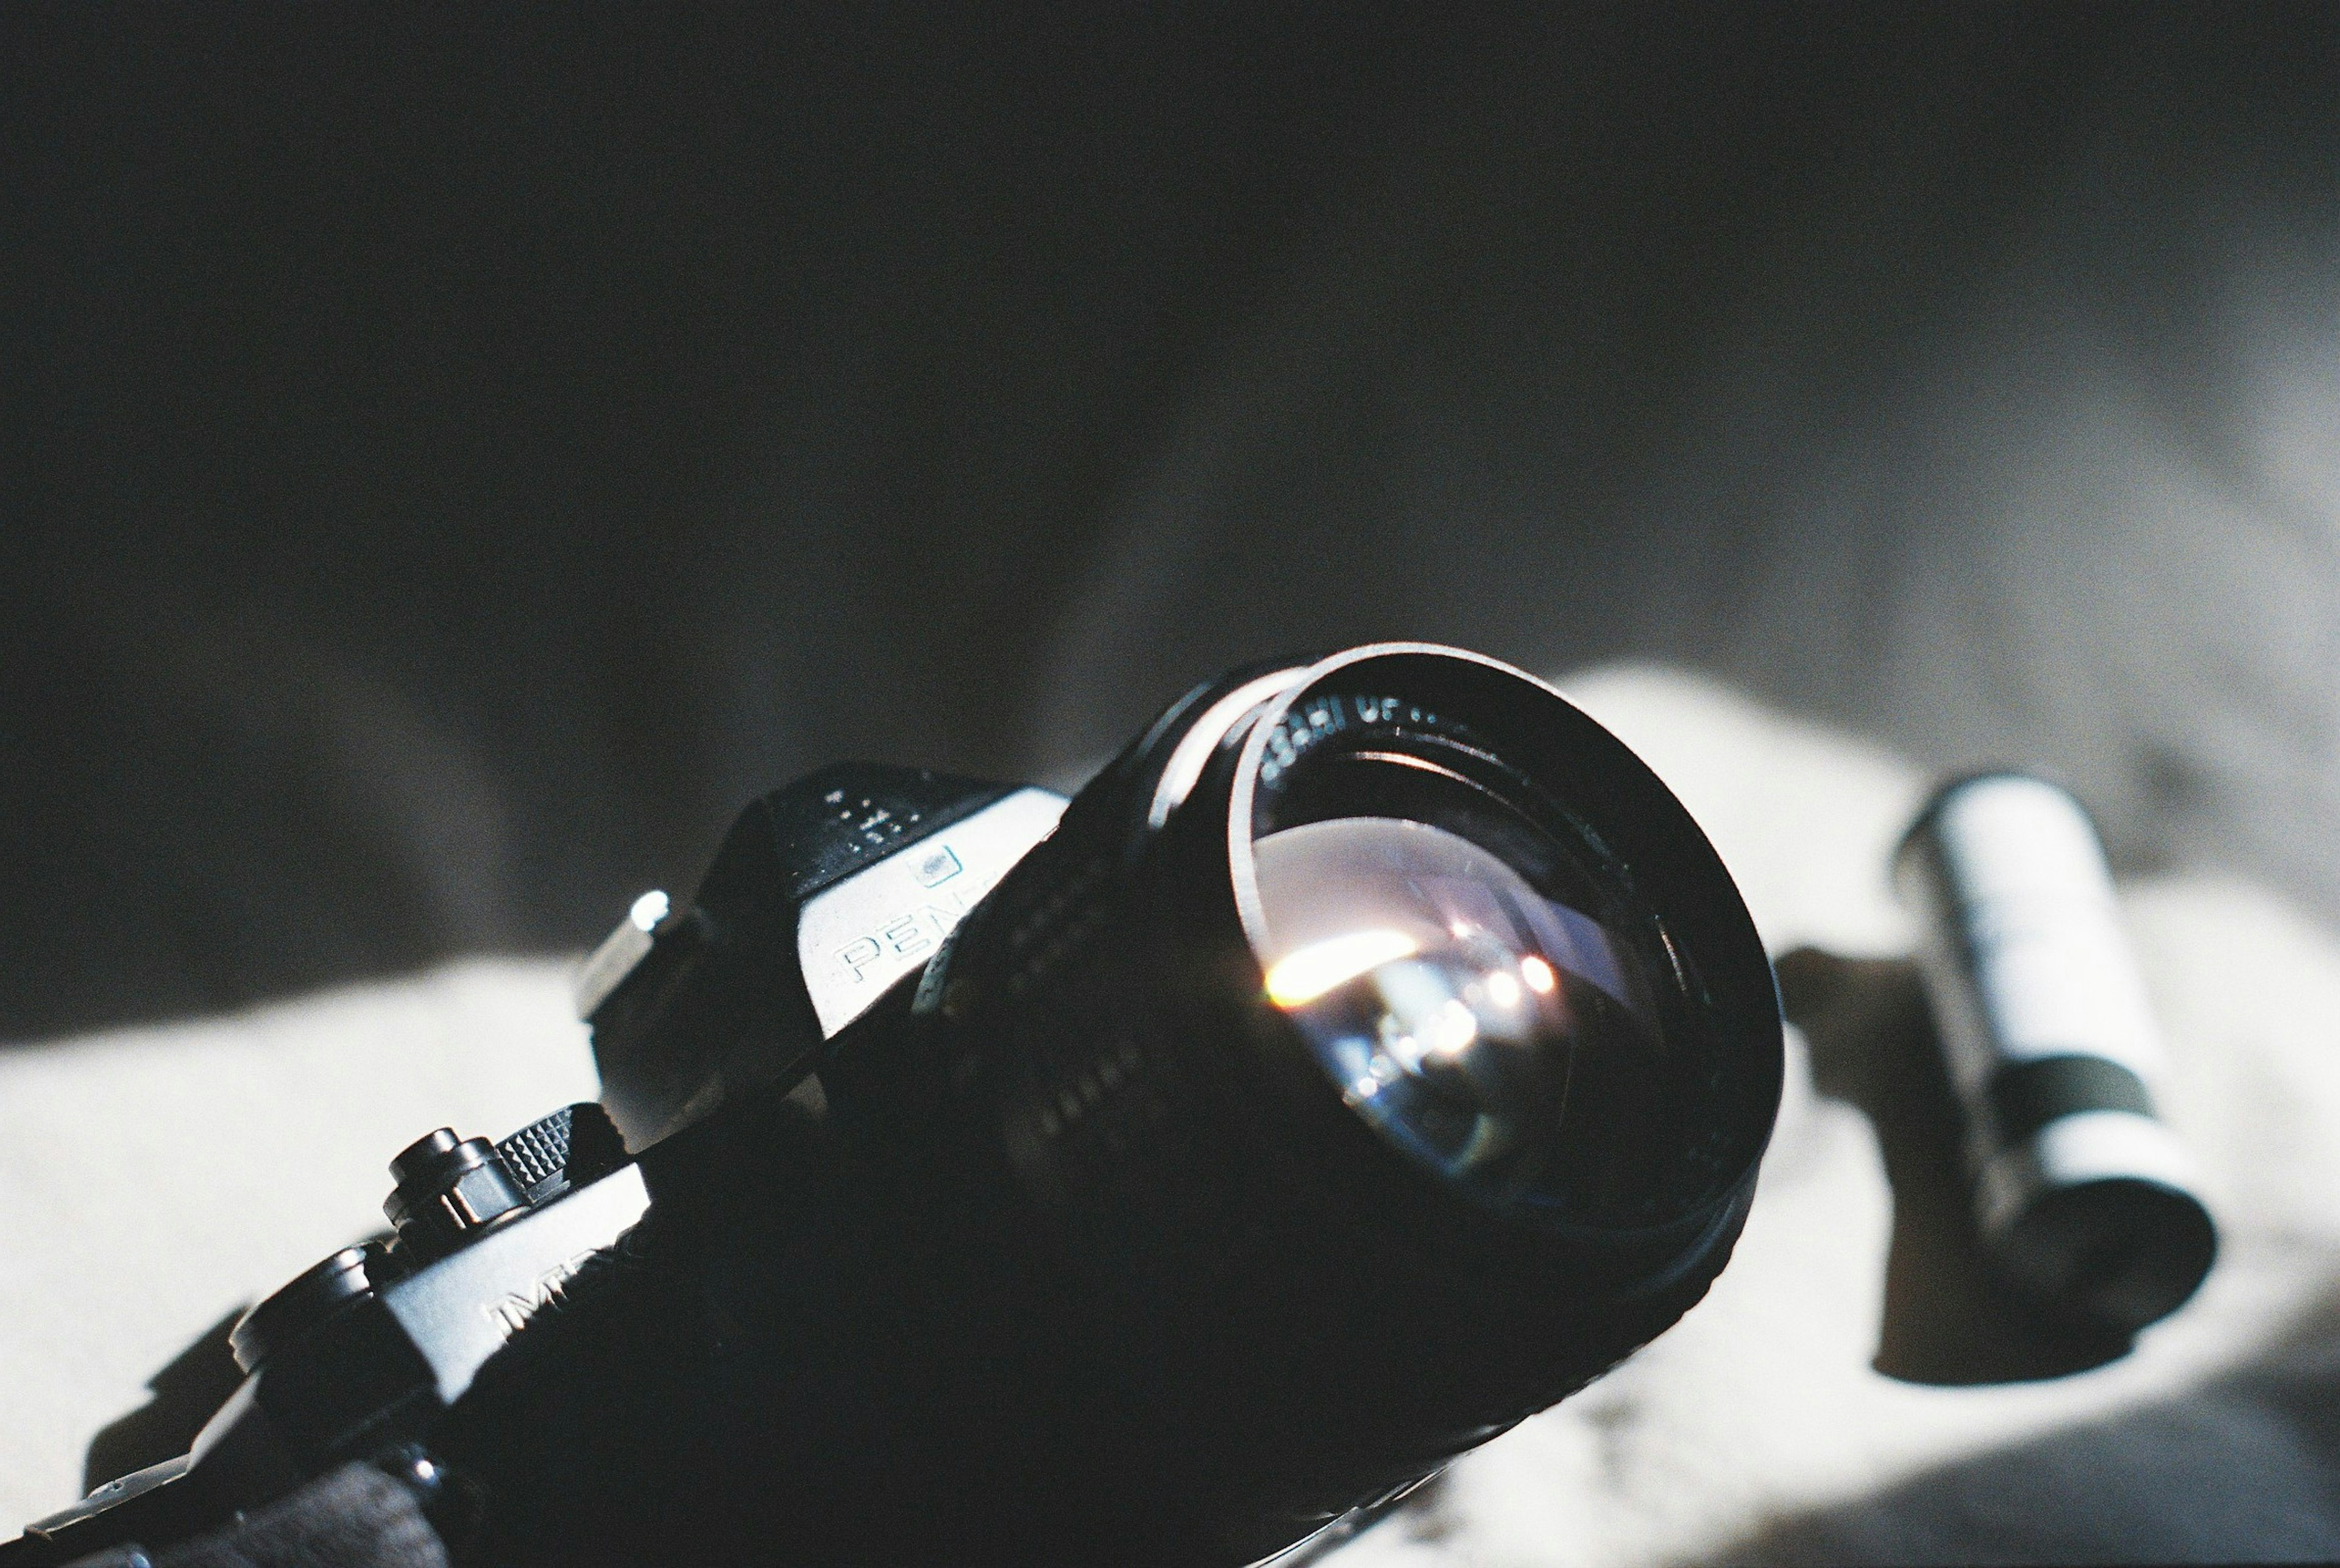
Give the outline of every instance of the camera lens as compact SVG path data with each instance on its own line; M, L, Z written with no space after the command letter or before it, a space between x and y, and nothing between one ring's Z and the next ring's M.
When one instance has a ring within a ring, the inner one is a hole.
M1646 961L1629 936L1581 907L1539 889L1497 855L1453 829L1401 818L1352 816L1277 829L1253 846L1264 938L1261 953L1268 1000L1289 1014L1346 1103L1404 1153L1484 1204L1550 1221L1638 1217L1661 1200L1669 1174L1658 1156L1676 1098L1665 1094L1668 1060Z
M1140 1431L1160 1434L1165 1489L1257 1504L1245 1549L1393 1488L1575 1388L1671 1324L1704 1290L1736 1240L1779 1097L1781 1042L1769 964L1730 878L1685 810L1629 749L1545 685L1492 660L1423 644L1362 648L1304 668L1239 672L1178 702L1069 804L1058 826L967 918L921 983L922 1045L888 1076L879 1050L822 1069L834 1104L942 1106L922 1146L956 1145L1007 1179L998 1245L1050 1282L1046 1310L1018 1304L1033 1352ZM1362 1344L1411 1346L1359 1371Z
M1768 1122L1766 1057L1702 985L1632 863L1653 868L1663 857L1621 853L1613 836L1642 809L1671 798L1612 740L1604 755L1581 733L1562 765L1542 755L1563 712L1591 728L1551 694L1518 677L1509 690L1481 666L1395 691L1368 665L1306 683L1258 721L1249 767L1237 767L1229 851L1234 900L1269 1002L1287 1017L1346 1106L1401 1153L1482 1208L1548 1232L1581 1235L1645 1231L1683 1221L1743 1173ZM1719 890L1710 878L1703 890L1670 889L1692 916L1711 914ZM1671 850L1701 844L1684 816L1671 824ZM1743 942L1719 946L1742 967L1753 957Z

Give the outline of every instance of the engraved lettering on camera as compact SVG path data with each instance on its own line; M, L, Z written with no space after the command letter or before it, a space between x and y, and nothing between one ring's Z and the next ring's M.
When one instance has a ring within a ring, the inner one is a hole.
M944 893L908 913L898 916L835 951L834 959L845 977L856 983L865 981L870 969L888 963L891 958L916 957L931 951L952 931L971 903L962 891ZM956 875L961 868L954 856L949 869L937 882Z
M537 1312L562 1304L565 1287L593 1255L592 1248L577 1254L540 1274L527 1288L481 1305L482 1312L506 1339L519 1333Z

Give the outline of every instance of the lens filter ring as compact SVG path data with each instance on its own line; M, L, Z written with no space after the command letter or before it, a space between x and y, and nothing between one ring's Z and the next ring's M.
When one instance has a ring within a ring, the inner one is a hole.
M1761 949L1731 881L1691 819L1647 766L1548 686L1486 657L1419 643L1356 649L1314 666L1260 712L1231 771L1225 840L1235 910L1262 972L1262 991L1350 1113L1440 1185L1508 1222L1581 1238L1653 1235L1700 1225L1746 1182L1767 1138L1779 1089L1778 1020Z

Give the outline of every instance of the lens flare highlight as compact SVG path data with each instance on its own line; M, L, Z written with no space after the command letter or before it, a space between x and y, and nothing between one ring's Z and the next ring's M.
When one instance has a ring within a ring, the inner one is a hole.
M1416 954L1420 944L1403 932L1375 928L1314 942L1284 957L1270 967L1265 977L1266 994L1273 1004L1285 1009L1305 1005L1344 983L1383 964Z

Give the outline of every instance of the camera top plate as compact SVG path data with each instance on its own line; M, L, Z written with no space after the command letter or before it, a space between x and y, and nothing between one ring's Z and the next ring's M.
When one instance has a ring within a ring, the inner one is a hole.
M729 831L691 901L669 909L662 895L646 895L584 969L580 1010L591 1028L606 1106L634 1154L697 1121L747 1087L793 1086L818 1066L820 1048L904 978L925 966L967 912L1036 844L1053 831L1066 801L1049 790L966 779L917 769L848 762L822 769L753 802Z

